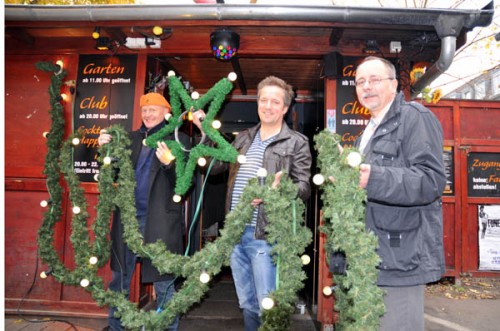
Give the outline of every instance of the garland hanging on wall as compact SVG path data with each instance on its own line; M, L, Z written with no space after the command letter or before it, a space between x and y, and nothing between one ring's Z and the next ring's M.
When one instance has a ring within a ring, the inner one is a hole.
M137 330L143 327L147 330L155 330L167 327L178 314L185 313L194 303L199 302L209 286L198 278L202 272L213 276L220 272L222 265L228 265L231 251L243 232L245 223L250 220L253 211L250 202L258 197L266 201L264 209L269 219L268 240L273 246L273 255L278 265L277 289L270 296L276 304L264 313L261 330L287 330L296 294L306 276L301 268L302 262L300 256L311 241L312 234L303 222L304 204L297 196L297 187L287 178L283 178L278 188L272 189L273 175L266 177L264 186L258 185L257 179L251 180L244 191L240 202L232 212L227 215L219 237L191 257L170 253L162 241L145 245L136 220L134 193L135 182L133 169L130 159L130 141L124 129L119 126L110 127L107 132L113 136L111 143L101 146L99 160L103 163L98 179L99 201L96 206L97 215L91 229L96 238L92 241L87 227L89 216L83 190L72 166L72 150L82 137L82 132L76 132L63 141L64 129L63 108L60 103L59 90L66 73L53 63L42 62L37 64L37 69L55 72L49 88L52 126L47 141L48 150L44 172L47 177L47 188L50 198L38 236L41 258L57 281L67 285L80 285L90 292L97 304L116 307L123 325L132 330ZM115 207L120 208L124 230L124 240L133 252L140 256L149 258L161 274L169 273L184 278L182 287L167 304L156 311L147 312L139 309L121 293L105 290L103 279L97 275L99 268L105 265L109 258L110 245L108 240L110 216ZM62 219L62 190L59 182L61 172L67 184L73 212L71 242L73 247L75 268L71 270L64 265L54 247L54 224ZM212 105L202 125L211 139L217 140L218 136L209 130L209 126L219 106ZM234 160L237 155L220 147L216 149L208 150L207 155ZM155 145L162 137L157 136L146 143ZM191 107L201 107L204 101L198 104L194 103ZM184 171L179 174L186 177L190 169ZM171 86L176 86L175 80L170 78ZM175 154L178 145L171 145ZM114 184L114 177L118 170L118 178ZM182 94L174 87L174 93Z
M336 301L335 308L339 313L339 318L337 326L340 330L378 330L380 316L384 313L383 292L377 285L379 258L376 252L378 245L377 237L371 232L365 229L365 211L363 206L366 199L366 192L359 187L359 166L362 160L361 154L353 149L346 148L341 152L340 144L341 140L340 136L325 130L315 136L315 147L318 153L318 166L321 173L314 176L313 180L316 184L321 185L322 193L324 223L320 230L325 233L327 238L325 249L328 253L339 252L345 254L347 265L347 270L345 274L333 274Z

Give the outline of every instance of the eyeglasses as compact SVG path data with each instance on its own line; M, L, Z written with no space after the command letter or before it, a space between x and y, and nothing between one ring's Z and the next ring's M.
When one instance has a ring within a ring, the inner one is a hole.
M384 80L392 80L396 78L389 77L387 78L372 78L368 80L362 79L355 81L355 85L356 87L360 87L364 86L367 81L369 86L377 86Z

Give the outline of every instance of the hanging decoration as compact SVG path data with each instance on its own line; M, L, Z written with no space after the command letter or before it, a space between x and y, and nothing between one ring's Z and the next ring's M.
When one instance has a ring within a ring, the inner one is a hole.
M364 203L366 199L366 192L359 187L359 166L363 160L360 153L353 149L340 147L341 137L337 134L333 134L327 129L315 136L315 147L318 153L318 166L320 170L320 174L315 175L313 181L322 188L323 214L324 223L320 230L326 234L327 239L325 248L328 253L339 252L345 255L347 263L347 271L343 274L333 274L336 301L335 308L339 313L339 318L337 326L340 330L377 330L379 325L379 318L384 313L383 292L377 285L379 258L376 252L378 245L377 237L371 232L365 229L365 218Z
M243 232L245 224L251 219L253 210L250 202L258 197L266 201L264 208L269 220L268 240L273 246L273 255L278 265L277 289L268 297L275 302L274 306L264 313L261 330L287 330L297 291L301 288L306 275L301 268L302 260L299 256L311 241L312 234L303 221L304 204L297 196L297 188L289 178L282 178L279 188L272 188L273 175L267 176L263 187L253 178L244 190L240 203L226 217L224 225L218 238L190 257L170 253L163 242L145 244L139 230L135 215L134 185L135 186L134 172L130 159L130 141L124 129L119 126L112 126L106 130L113 138L110 143L103 145L100 149L99 161L103 163L98 178L99 197L95 222L90 221L84 192L72 167L72 148L79 144L83 132L76 131L63 142L64 126L63 108L60 103L59 90L65 74L57 65L43 62L37 64L37 69L55 72L49 88L52 126L47 141L48 150L44 172L47 177L47 188L50 198L48 203L40 204L47 208L38 235L41 260L50 267L42 276L52 276L61 284L81 286L90 292L97 304L115 307L123 325L132 330L156 330L166 328L178 314L185 313L194 303L199 302L208 289L207 278L220 272L223 265L228 265L233 248ZM182 287L166 305L155 311L144 311L128 300L125 294L106 290L103 279L98 274L99 268L105 265L109 258L109 219L115 207L120 208L124 232L124 240L132 251L139 256L149 258L161 274L174 274L183 279ZM61 172L67 184L73 212L70 239L74 253L74 269L67 268L54 249L54 226L62 217L62 188L59 181ZM207 152L211 157L227 160L236 159L234 153L220 149L214 149ZM218 108L212 105L202 126L207 129ZM160 135L145 143L154 145L162 139ZM94 236L92 240L87 226L90 222ZM217 140L217 135L206 130L208 136ZM182 146L172 145L173 153ZM201 106L202 102L191 107ZM170 81L175 86L175 80Z

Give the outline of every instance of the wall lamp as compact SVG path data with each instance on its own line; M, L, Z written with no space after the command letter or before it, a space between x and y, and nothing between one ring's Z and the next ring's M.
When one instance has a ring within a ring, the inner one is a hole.
M379 48L376 40L367 40L366 43L365 48L363 48L363 53L366 54L375 54L380 53L380 49Z
M92 33L92 38L96 40L100 37L100 27L96 26L98 27L95 27L93 32Z
M212 53L215 58L219 60L229 60L236 55L240 45L240 38L238 34L228 29L221 29L213 32L210 36L210 42Z
M112 49L112 45L111 41L109 37L98 37L96 41L96 49L102 51L106 51Z

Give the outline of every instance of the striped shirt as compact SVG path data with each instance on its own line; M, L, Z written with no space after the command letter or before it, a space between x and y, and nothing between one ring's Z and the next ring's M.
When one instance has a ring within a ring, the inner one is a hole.
M239 201L245 187L250 179L256 177L258 169L262 167L265 149L271 143L277 138L277 134L264 141L261 141L260 134L260 130L259 130L246 154L246 163L241 164L236 177L232 195L231 210L235 208ZM255 207L250 225L254 226L256 225L258 209Z

